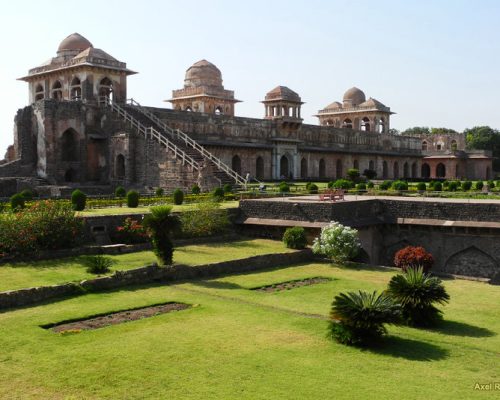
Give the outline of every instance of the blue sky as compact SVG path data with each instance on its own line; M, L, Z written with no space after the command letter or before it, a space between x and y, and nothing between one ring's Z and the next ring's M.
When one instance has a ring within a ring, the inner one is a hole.
M216 64L222 72L225 88L235 91L235 96L244 102L236 105L237 116L263 117L262 100L266 92L278 85L286 85L300 94L304 103L302 115L307 123L318 123L312 115L332 101L341 99L346 89L355 86L392 108L397 114L392 117L392 128L403 129L413 126L443 126L460 130L477 125L488 125L500 129L499 95L500 79L500 1L477 0L395 1L342 0L275 1L159 1L73 0L31 1L19 0L2 3L0 26L2 58L0 69L0 159L13 138L12 130L15 111L28 103L27 84L16 80L31 68L54 56L59 43L69 34L77 32L139 73L129 78L128 95L147 105L170 107L163 100L169 98L172 90L182 88L185 71L192 63L204 58Z

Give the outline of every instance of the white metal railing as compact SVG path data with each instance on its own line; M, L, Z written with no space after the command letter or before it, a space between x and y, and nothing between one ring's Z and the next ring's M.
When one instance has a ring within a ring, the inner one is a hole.
M159 118L144 107L132 98L129 99L129 103L137 108L141 112L164 130L168 134L172 137L183 141L188 146L196 150L205 158L209 160L220 170L224 172L229 176L237 183L246 187L247 184L247 180L228 166L221 160L208 151L201 145L186 134L178 129L174 130L163 122Z
M129 123L147 138L153 138L161 144L165 146L167 150L173 152L174 156L182 161L183 165L188 164L196 170L200 170L200 165L194 159L163 135L152 127L147 128L123 108L114 102L108 99L108 100L102 102L113 111L123 118L127 122Z

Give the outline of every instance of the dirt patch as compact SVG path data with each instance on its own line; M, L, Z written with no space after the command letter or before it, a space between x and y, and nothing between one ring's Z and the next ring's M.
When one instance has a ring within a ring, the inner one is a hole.
M89 330L136 320L151 317L157 315L186 309L191 307L191 305L180 303L169 303L122 311L91 317L86 319L60 323L42 327L52 330L59 333L75 333L84 330Z
M288 290L299 287L306 286L328 282L333 279L322 277L312 277L314 278L309 278L278 283L270 285L260 287L252 289L257 291L264 292L275 292L279 291Z

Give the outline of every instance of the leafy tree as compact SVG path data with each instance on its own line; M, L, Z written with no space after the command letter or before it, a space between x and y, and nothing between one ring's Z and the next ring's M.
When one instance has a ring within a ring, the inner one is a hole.
M449 128L440 127L442 128L431 128L430 133L433 134L455 134L459 132Z
M163 205L150 208L151 213L144 220L144 226L148 228L151 232L153 248L155 254L162 265L167 265L172 264L174 248L170 237L171 233L175 232L179 229L180 225L179 219L175 216L171 214L172 206Z
M495 171L500 171L500 131L487 126L479 126L464 130L464 133L466 137L466 143L467 149L491 150L495 158L493 162L493 167Z
M430 129L427 127L413 127L407 129L402 132L402 135L426 135L431 133Z
M396 135L400 135L401 133L400 131L394 128L390 128L388 132L390 134Z
M283 241L287 248L298 249L302 249L306 247L307 241L305 231L303 227L290 227L286 229L286 230L283 236Z

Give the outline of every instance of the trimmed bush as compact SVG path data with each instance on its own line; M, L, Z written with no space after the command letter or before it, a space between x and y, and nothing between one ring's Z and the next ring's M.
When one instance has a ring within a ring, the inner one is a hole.
M113 266L114 262L112 258L101 255L97 255L91 256L85 258L85 263L87 267L87 272L94 274L103 274L109 271L112 266Z
M71 202L74 210L77 211L81 211L85 209L86 201L87 198L85 194L81 190L77 189L72 192L71 198Z
M178 230L180 226L180 222L179 219L171 214L172 206L161 205L163 206L150 207L150 214L145 217L144 222L144 226L150 230L151 234L153 249L161 265L168 265L172 264L174 250L170 235Z
M477 181L475 184L475 189L481 191L483 189L484 185L483 181Z
M224 184L223 186L223 190L225 194L227 193L231 193L232 191L232 185L230 184Z
M25 200L24 196L20 193L19 193L12 195L10 199L10 205L12 210L14 211L18 211L25 208Z
M311 194L317 194L318 192L318 186L316 184L312 183L309 185L308 192Z
M398 191L406 191L408 190L408 186L407 182L399 180L392 182L391 188Z
M199 186L197 185L193 185L191 189L191 193L197 195L201 193L201 190Z
M303 227L288 227L284 233L283 238L284 243L287 248L296 249L302 249L306 247L307 241L305 231Z
M355 181L360 177L360 173L359 169L353 168L351 168L347 170L347 175L350 180Z
M160 187L158 187L155 191L155 195L158 197L160 197L164 196L164 189Z
M195 210L183 212L180 216L181 231L182 237L188 238L209 236L221 233L226 231L229 225L229 221L227 211L221 208L220 203L212 201L208 201L206 202L201 202L196 204Z
M122 186L118 186L115 190L115 197L118 198L124 198L126 195L126 191L124 187Z
M395 302L399 303L402 307L402 315L404 320L408 325L415 326L430 326L434 325L442 319L442 311L435 307L434 302L443 305L449 301L449 296L440 279L436 277L431 277L424 273L423 267L417 268L409 268L404 273L393 276L388 285L387 294L393 298Z
M432 267L434 263L433 256L422 247L420 246L408 246L396 252L394 258L394 266L401 268L404 272L409 268L414 268L423 267L424 272L428 272Z
M335 181L329 181L327 185L328 188L333 188L335 183Z
M307 182L305 187L308 192L310 188L310 187L313 183L314 182L309 182L311 181Z
M363 173L364 176L369 180L375 179L377 175L377 172L374 170L369 169L365 169Z
M33 192L30 189L26 189L20 192L20 193L24 198L26 201L30 201L32 200L34 196Z
M289 184L283 181L279 185L279 192L284 193L288 193L290 192L290 188Z
M390 180L385 180L379 185L379 189L382 190L387 190L391 187L392 183L392 181Z
M456 181L450 181L448 185L448 190L453 192L457 191L460 185L460 182Z
M366 190L367 186L365 183L361 182L362 183L358 183L356 186L356 189L359 190Z
M222 188L218 187L216 188L215 188L212 194L213 198L217 201L223 201L224 199L224 192Z
M449 185L450 182L446 180L442 182L442 187L446 190L448 189Z
M184 199L184 195L183 191L179 189L175 189L173 193L173 201L175 205L180 205L183 203Z
M133 190L131 190L127 192L126 197L127 202L127 206L131 208L137 208L139 204L139 200L140 196L138 192Z
M472 182L470 181L465 181L461 183L461 189L464 191L469 191L472 187Z
M442 186L441 182L434 182L432 189L434 191L442 191Z
M370 189L374 188L374 183L371 181L370 180L367 184L367 188Z
M495 182L492 180L488 180L488 185L490 188L491 189L495 188Z
M334 188L338 189L342 189L346 190L351 189L354 185L354 183L352 181L344 179L339 179L334 182L333 187Z
M312 248L314 253L321 254L326 256L335 262L340 263L347 261L353 258L358 254L360 247L360 243L358 237L358 231L352 228L343 226L342 224L335 222L331 222L330 224L322 228L320 236L314 240L313 246Z
M360 291L356 292L341 293L335 297L333 301L330 315L331 319L330 327L330 331L332 338L343 344L350 345L358 345L369 344L386 333L386 329L384 324L394 324L400 322L401 314L401 307L393 302L391 297L383 293L381 294Z
M423 182L418 182L417 185L417 190L420 191L425 191L427 188L425 183Z

